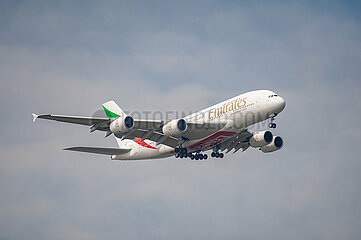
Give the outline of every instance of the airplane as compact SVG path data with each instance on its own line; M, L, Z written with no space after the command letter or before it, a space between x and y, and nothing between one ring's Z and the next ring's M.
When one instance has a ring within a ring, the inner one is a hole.
M250 147L257 148L264 153L275 152L283 147L283 139L279 136L274 136L270 130L251 132L247 128L257 123L269 120L268 128L276 128L275 117L284 110L286 104L284 99L271 90L257 90L242 94L182 118L166 120L144 119L136 119L126 114L113 100L102 104L106 117L89 117L58 115L49 114L39 115L33 113L33 123L37 118L90 126L90 132L99 131L104 131L106 136L114 135L119 148L91 147L70 147L62 150L65 150L110 155L112 160L140 160L164 158L174 156L178 158L188 158L192 160L201 160L209 158L205 151L211 151L211 157L218 158L223 158L225 154L230 152L234 153L241 149L244 151Z

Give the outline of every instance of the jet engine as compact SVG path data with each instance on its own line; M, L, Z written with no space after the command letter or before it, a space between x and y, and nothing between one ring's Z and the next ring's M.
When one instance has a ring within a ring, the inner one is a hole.
M126 132L134 127L134 120L131 116L127 116L124 118L118 118L112 122L111 121L110 128L111 132L115 134L122 133Z
M270 144L266 145L261 147L260 150L265 153L273 152L282 148L283 144L283 139L281 137L277 136L275 136Z
M269 131L263 131L255 133L254 134L250 139L249 142L251 147L256 147L254 148L261 147L267 145L271 143L273 138L273 134Z
M179 136L187 130L187 124L185 120L183 119L179 119L177 120L173 120L163 126L162 130L163 130L164 135L169 136Z

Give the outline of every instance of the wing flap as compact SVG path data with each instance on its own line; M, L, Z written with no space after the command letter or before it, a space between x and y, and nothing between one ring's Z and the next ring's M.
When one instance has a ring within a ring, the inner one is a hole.
M141 119L134 119L134 128L138 129L153 130L160 130L163 125L165 121L159 120Z
M231 138L226 141L219 144L218 147L219 150L223 151L227 149L226 153L229 153L233 148L234 150L233 154L234 153L241 149L244 151L249 147L249 140L252 135L253 135L252 132L251 132L246 129L243 130L243 131L239 133L235 136Z
M130 151L130 149L112 148L94 147L69 147L62 150L74 151L91 153L107 155L118 155L126 153Z

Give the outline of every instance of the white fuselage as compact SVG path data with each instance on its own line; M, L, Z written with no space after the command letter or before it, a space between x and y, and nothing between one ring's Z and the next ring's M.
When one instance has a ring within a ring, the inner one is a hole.
M182 135L188 140L183 143L183 147L188 149L189 152L204 151L212 148L216 145L232 137L244 129L259 122L266 120L272 115L280 113L285 108L285 101L274 92L267 90L258 90L239 95L190 115L183 119L188 123L204 123L206 127L198 129L189 129ZM127 148L132 150L124 154L111 156L113 160L126 160L147 159L162 158L174 155L174 148L148 140L141 141L137 138L133 140L121 140L117 137L117 142L120 148ZM222 123L222 128L211 127L217 125L218 123Z

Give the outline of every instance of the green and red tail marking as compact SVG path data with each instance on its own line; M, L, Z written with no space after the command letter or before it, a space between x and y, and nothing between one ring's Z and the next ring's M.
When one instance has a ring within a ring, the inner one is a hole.
M103 106L102 106L107 117L110 118L116 118L121 117L119 115L109 110Z

